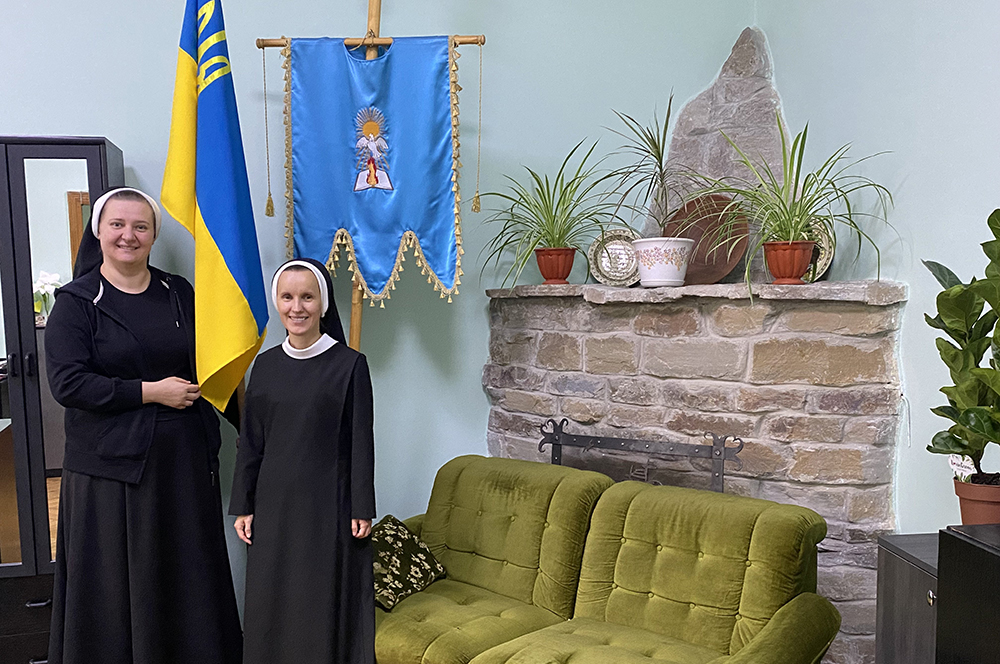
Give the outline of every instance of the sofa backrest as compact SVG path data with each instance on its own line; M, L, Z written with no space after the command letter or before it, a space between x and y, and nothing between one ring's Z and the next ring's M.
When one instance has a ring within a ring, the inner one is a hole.
M511 598L542 607L564 618L572 615L583 549L591 513L599 496L614 481L599 473L535 462L475 456L463 456L451 460L438 471L420 535L447 570L448 578L477 586Z
M816 545L826 535L826 522L812 510L773 502L690 489L622 482L604 492L595 508L585 548L574 615L641 628L715 650L724 655L735 654L757 634L781 606L803 591L816 591Z

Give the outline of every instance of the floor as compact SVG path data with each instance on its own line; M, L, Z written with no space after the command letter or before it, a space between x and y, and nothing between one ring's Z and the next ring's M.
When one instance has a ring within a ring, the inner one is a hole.
M0 420L0 563L15 563L21 561L20 538L14 466L13 439L10 426L3 427L4 420ZM57 532L58 511L61 483L61 477L46 477L47 503L51 552L54 558Z
M61 477L46 478L47 496L51 553L52 559L56 558L55 557L58 517L58 512L61 484Z

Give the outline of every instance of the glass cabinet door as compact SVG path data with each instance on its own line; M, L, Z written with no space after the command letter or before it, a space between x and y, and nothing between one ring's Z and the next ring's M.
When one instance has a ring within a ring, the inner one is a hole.
M23 384L35 568L38 574L52 571L55 557L63 456L65 446L64 409L52 398L47 379L45 361L45 329L47 315L53 305L55 288L70 281L76 254L89 216L90 194L102 191L102 165L99 147L79 145L8 145L7 162L19 323L19 342L23 350L24 378Z
M35 574L31 501L26 422L23 358L19 341L18 291L15 280L12 228L7 222L0 225L0 576ZM0 195L0 205L9 205L6 187L6 164L0 158L0 184L4 185Z
M86 159L49 159L27 158L23 160L25 184L34 317L33 325L38 358L38 372L45 493L44 519L47 524L48 546L38 549L48 554L39 559L54 560L65 436L64 429L64 409L51 396L45 370L45 331L46 319L54 300L54 289L71 280L76 249L79 245L86 217L83 217L81 194L86 194L88 187L88 165Z
M45 361L45 331L47 314L54 302L53 289L70 281L78 248L94 243L86 237L91 197L100 195L110 184L123 185L124 171L121 151L106 139L86 137L0 137L0 577L52 574L54 566L65 435L63 409L53 398L47 381Z

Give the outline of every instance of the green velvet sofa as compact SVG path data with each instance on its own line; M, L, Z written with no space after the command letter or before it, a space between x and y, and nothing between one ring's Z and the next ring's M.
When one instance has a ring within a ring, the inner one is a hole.
M377 611L376 654L379 664L562 664L655 663L674 664L812 664L820 660L839 629L840 616L828 600L816 595L816 545L825 535L826 523L809 509L735 496L631 482L614 483L602 474L530 462L470 456L453 459L438 472L426 515L407 520L407 526L424 539L447 570L448 577L401 601L391 612Z
M376 608L376 657L379 664L464 664L489 648L572 617L585 540L592 511L600 495L614 483L604 474L518 460L464 456L449 461L437 473L425 516L407 520L405 525L422 538L447 571L447 577L396 604L390 613Z

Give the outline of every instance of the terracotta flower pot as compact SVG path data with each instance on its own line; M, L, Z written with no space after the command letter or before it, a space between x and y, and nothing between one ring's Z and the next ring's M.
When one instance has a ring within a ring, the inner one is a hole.
M982 524L1000 524L1000 485L987 485L975 484L954 480L956 494L959 498L962 521L963 525Z
M543 284L568 284L567 278L571 271L575 255L576 248L537 248L535 253L540 273L545 280Z
M800 285L805 283L802 279L809 267L815 245L815 241L794 241L792 242L767 242L763 244L766 264L774 279L773 284L784 285Z

